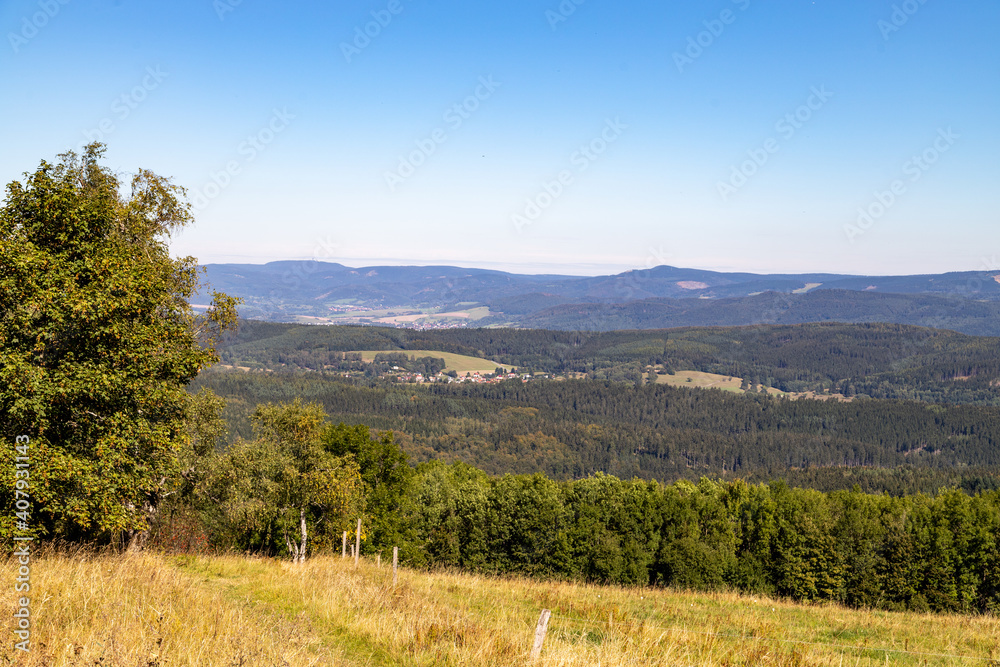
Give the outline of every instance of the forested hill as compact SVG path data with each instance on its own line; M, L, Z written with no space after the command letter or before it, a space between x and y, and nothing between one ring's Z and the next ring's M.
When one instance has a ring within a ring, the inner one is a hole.
M729 326L760 322L787 324L834 321L855 323L884 322L945 328L973 335L1000 335L1000 302L930 294L895 294L833 289L822 289L803 294L767 293L719 299L653 298L616 303L582 303L554 305L522 315L515 321L518 327L603 331L690 326ZM509 318L500 315L483 320L482 324L505 323Z
M431 305L465 302L489 304L543 293L565 303L601 302L612 303L648 298L723 298L749 296L766 292L785 293L831 290L900 294L929 294L1000 300L1000 283L995 280L1000 271L972 271L900 276L862 276L824 273L768 274L721 272L663 265L610 275L588 276L517 274L503 271L453 266L384 266L350 267L338 263L315 261L280 261L263 264L206 264L206 278L216 289L254 301L296 304L342 300L386 306Z
M298 397L321 404L333 420L397 431L399 440L415 462L435 458L464 461L492 473L541 471L557 479L574 479L599 471L625 478L671 479L726 475L781 477L788 470L910 467L948 472L986 466L994 477L1000 463L1000 407L930 405L912 401L860 400L850 402L799 400L652 385L638 387L598 381L534 382L507 381L496 385L457 384L360 386L319 373L266 373L214 372L201 375L191 389L207 386L227 400L227 416L234 436L249 436L248 414L261 402L286 401ZM882 489L915 490L890 485Z
M326 327L242 321L237 334L230 336L221 349L223 364L253 368L321 370L339 361L347 350L437 350L483 357L524 370L557 374L585 373L593 379L607 379L641 384L651 369L665 374L677 370L694 370L742 378L790 392L829 391L880 398L915 399L933 402L1000 404L1000 338L971 336L946 330L888 324L841 324L763 325L747 327L710 327L636 331L584 332L479 328L422 331L381 327L337 326Z
M244 300L240 312L244 317L282 322L303 321L298 318L357 317L377 321L382 316L480 310L475 316L466 311L463 317L479 318L479 325L578 330L603 330L767 323L796 323L822 321L887 322L946 328L975 335L1000 335L1000 271L985 271L903 276L856 276L832 274L772 274L728 273L663 266L602 276L528 275L453 266L377 266L357 268L319 261L283 261L261 265L207 264L206 278L213 287ZM207 291L196 302L208 303Z

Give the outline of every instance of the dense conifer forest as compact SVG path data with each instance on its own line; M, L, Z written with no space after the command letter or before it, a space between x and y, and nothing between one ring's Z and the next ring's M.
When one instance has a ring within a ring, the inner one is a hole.
M320 403L333 420L395 431L397 439L415 462L438 458L469 463L491 474L541 472L556 479L576 479L599 471L625 478L672 480L706 475L788 479L821 489L849 488L855 484L894 493L936 489L938 481L991 489L994 471L1000 470L1000 407L927 404L915 401L861 399L848 402L832 400L794 400L770 396L656 385L634 386L606 381L507 381L492 385L460 384L408 385L386 382L363 383L320 373L246 373L237 371L202 373L192 387L208 387L227 400L226 415L233 437L250 435L248 417L259 403L299 398ZM888 468L914 471L900 477L883 474Z

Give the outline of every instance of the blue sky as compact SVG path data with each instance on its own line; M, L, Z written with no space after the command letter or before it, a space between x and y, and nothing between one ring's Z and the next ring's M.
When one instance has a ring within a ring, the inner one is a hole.
M0 6L0 73L5 89L0 132L0 177L5 183L91 138L107 142L109 166L126 173L145 167L188 187L198 222L172 240L172 251L208 262L259 262L287 258L313 258L350 264L444 263L521 271L593 274L667 264L719 270L826 271L875 274L1000 269L1000 40L1000 5L993 0L820 0L676 2L517 0L502 3L390 0L345 3L184 0L154 4L127 0L5 0Z

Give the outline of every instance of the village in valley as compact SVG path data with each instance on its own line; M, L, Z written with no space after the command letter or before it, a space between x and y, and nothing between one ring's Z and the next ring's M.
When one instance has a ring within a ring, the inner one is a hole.
M519 379L525 383L537 377L530 373L505 373L501 372L483 373L476 371L452 375L442 372L435 375L425 375L421 373L411 373L399 367L393 366L392 373L384 375L398 382L419 384L428 383L460 383L493 384L514 379ZM540 374L537 379L548 379L548 374Z

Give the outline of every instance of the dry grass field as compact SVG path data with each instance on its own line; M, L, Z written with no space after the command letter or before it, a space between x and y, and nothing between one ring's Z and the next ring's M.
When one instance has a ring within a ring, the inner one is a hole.
M742 392L741 386L742 378L697 371L676 371L674 375L661 374L657 376L657 383L684 387L707 388L717 388L725 391ZM767 393L774 395L786 395L794 399L803 398L817 398L826 399L833 398L837 400L850 400L840 394L818 395L813 392L793 392L787 393L773 387L767 387Z
M716 388L728 391L740 392L741 378L696 371L683 370L671 375L662 374L657 377L657 383L678 386L702 388ZM767 393L782 394L779 390L769 387Z
M411 357L432 357L445 359L445 371L454 370L461 375L466 375L473 372L486 373L493 373L500 365L509 370L511 366L505 366L489 360L470 356L438 351L424 350L392 350L388 351L360 351L363 361L372 362L377 354L402 352Z
M32 563L33 646L29 654L14 650L12 635L6 630L0 663L30 667L72 665L170 666L229 665L518 665L527 663L538 616L544 607L553 611L539 665L912 665L993 664L1000 655L1000 620L995 618L858 611L835 606L807 606L725 593L690 593L661 589L629 589L400 569L399 584L393 588L390 568L364 559L356 571L351 560L319 556L302 565L240 556L166 556L155 553L99 554L43 554ZM3 607L13 609L13 585L3 590ZM4 561L4 571L13 582L14 560Z

